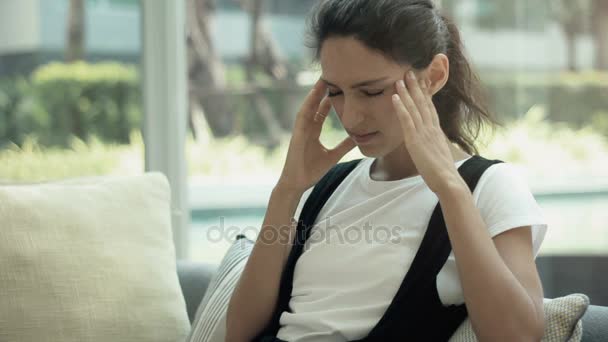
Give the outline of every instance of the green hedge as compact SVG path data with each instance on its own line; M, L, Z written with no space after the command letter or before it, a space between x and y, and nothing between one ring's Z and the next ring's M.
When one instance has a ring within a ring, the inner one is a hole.
M45 116L40 116L35 114L31 83L26 79L22 77L14 77L12 78L0 79L0 147L6 143L11 142L20 146L25 140L28 133L37 132L45 125Z
M544 104L548 114L547 119L556 122L566 122L576 129L587 125L605 121L604 117L608 112L608 73L590 72L577 74L559 73L553 75L535 75L531 73L518 76L506 77L484 77L484 84L486 88L489 102L491 107L501 119L521 118L532 106L539 104ZM603 130L603 134L608 135L608 126L596 128Z
M128 143L130 132L139 130L142 118L140 87L136 67L115 63L88 64L80 62L73 64L53 63L40 67L28 78L0 79L0 147L10 141L20 146L28 135L33 136L41 146L69 146L73 136L88 142L93 135L102 142L115 143ZM608 73L589 72L580 74L537 75L530 73L512 75L504 73L497 74L483 73L483 79L491 108L503 122L520 117L534 105L543 104L547 111L549 120L569 123L576 128L591 124L608 137ZM267 128L257 115L253 115L251 104L245 96L232 96L229 100L236 114L235 131L250 137L263 135ZM282 126L288 129L289 123L285 116L294 115L298 109L289 107L299 105L302 101L289 101L284 93L264 91L273 109L281 115ZM228 70L229 84L238 85L244 81L240 67L235 66ZM292 95L303 100L308 88L303 88ZM329 124L335 128L341 128L337 118L332 114Z
M71 64L52 63L37 69L32 76L33 93L40 111L49 118L44 131L37 133L44 144L57 145L65 145L69 143L71 134L82 140L87 141L94 136L105 142L128 143L130 131L140 128L141 116L140 92L137 74L135 67L114 63L89 64L82 62Z
M139 84L135 67L114 63L89 64L82 62L72 64L53 63L42 66L34 71L29 79L21 78L12 78L0 80L0 144L4 145L10 142L21 146L27 134L33 136L41 145L68 147L74 136L86 142L95 136L103 142L129 143L129 133L139 128L142 121Z

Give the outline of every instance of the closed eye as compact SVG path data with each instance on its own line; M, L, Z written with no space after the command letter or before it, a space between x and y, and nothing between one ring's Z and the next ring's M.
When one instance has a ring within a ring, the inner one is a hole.
M382 90L382 91L374 93L363 92L368 96L373 97L382 95L383 93L384 95L384 90Z
M365 91L362 92L367 96L370 97L374 97L382 95L384 92L384 90L382 90L382 91L374 93L370 93ZM333 93L329 92L328 95L328 97L334 97L338 96L342 94L342 92L337 92Z

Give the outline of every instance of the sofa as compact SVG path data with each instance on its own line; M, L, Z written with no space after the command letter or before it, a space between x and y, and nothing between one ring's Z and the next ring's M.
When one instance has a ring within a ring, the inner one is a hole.
M78 342L82 341L145 342L184 341L188 335L200 304L217 269L217 265L188 261L176 261L172 237L169 183L163 175L155 173L139 176L80 179L44 184L20 184L0 186L0 217L2 221L0 236L0 341L49 341ZM591 305L583 317L582 341L608 341L608 307ZM229 264L243 266L249 252L239 244L233 244L235 263ZM237 279L239 267L221 268L232 275L230 281ZM578 278L568 272L580 285L598 282ZM552 260L553 270L571 269ZM227 291L230 287L216 281L217 288ZM564 282L555 276L552 287ZM592 268L594 274L602 273L600 268ZM212 322L203 314L205 324ZM221 293L217 298L229 298Z
M207 287L216 270L217 266L201 262L185 261L178 261L177 266L179 280L186 303L189 318L191 322L193 321L199 304L205 293ZM594 305L590 305L583 318L583 342L608 342L608 307Z

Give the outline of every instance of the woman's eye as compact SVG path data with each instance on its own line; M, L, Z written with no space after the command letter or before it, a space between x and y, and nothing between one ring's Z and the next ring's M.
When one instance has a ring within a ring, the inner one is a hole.
M383 94L384 92L384 90L382 90L382 91L374 93L372 93L364 91L363 93L368 96L371 97L379 96ZM328 97L333 97L338 96L342 94L342 92L338 92L332 93L333 92L328 92Z
M373 93L365 92L366 95L372 97L379 96L383 94L384 92L384 90L379 92Z

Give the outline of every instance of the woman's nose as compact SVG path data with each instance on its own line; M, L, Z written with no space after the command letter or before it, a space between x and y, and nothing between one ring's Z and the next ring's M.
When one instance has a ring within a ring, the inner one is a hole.
M361 112L361 107L354 104L350 102L345 101L341 118L342 124L345 129L351 130L359 126L359 125L363 120L363 116Z

